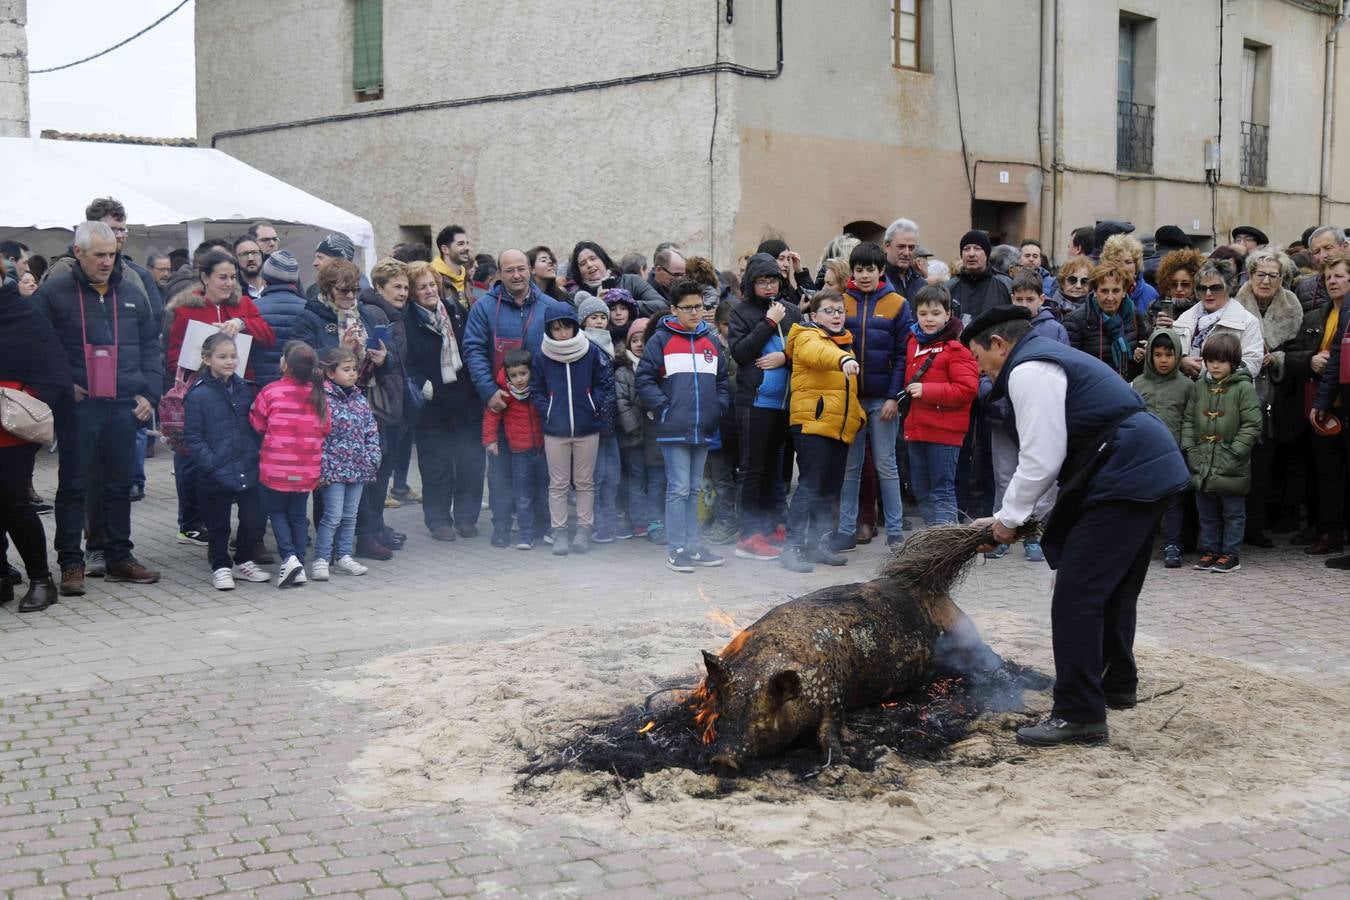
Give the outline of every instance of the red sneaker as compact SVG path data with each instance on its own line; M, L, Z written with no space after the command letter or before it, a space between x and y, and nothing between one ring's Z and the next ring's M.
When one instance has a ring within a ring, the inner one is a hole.
M782 550L763 535L758 533L737 541L734 555L738 558L765 561L771 561L776 559L781 555Z
M780 548L786 544L787 536L785 526L779 523L772 535L765 536L767 540Z

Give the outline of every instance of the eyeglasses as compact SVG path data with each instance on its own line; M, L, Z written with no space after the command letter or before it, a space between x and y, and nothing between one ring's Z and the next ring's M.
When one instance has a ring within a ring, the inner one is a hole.
M688 304L676 306L674 307L675 311L686 313L697 312L701 314L704 307L701 301L698 305L688 305Z
M253 251L244 251L237 254L239 258L257 257L261 257L262 253L258 249Z
M684 277L686 273L683 271L676 272L671 270L665 266L658 266L659 269L674 278L679 278Z
M1262 272L1259 271L1253 274L1253 279L1270 280L1277 279L1280 277L1280 273Z
M776 287L779 285L780 279L773 277L767 277L763 278L756 278L754 281L754 287L758 288L763 287Z
M1076 286L1089 284L1089 276L1076 277L1074 276L1068 276L1065 280L1067 284Z
M1210 284L1206 285L1196 285L1196 291L1200 294L1218 294L1226 292L1226 286L1222 284Z
M279 242L279 237L260 237L255 238L259 244L275 244Z
M359 287L353 287L348 288L344 287L336 287L332 290L334 294L347 295L355 295L359 293Z
M846 310L842 307L822 307L817 309L815 314L819 316L825 316L846 315Z

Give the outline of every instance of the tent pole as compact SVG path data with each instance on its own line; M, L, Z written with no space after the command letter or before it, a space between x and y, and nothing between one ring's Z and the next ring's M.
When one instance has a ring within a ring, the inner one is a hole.
M190 254L194 252L196 247L204 240L204 222L199 221L187 222L187 249Z

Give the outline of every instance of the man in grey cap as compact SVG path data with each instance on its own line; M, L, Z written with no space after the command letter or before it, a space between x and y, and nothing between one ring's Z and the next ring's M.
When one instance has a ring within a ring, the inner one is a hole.
M340 232L331 232L315 248L313 266L316 273L325 261L334 258L342 258L354 263L356 249L351 239L346 235ZM317 281L306 290L306 297L311 299L318 296L318 286ZM365 289L371 286L364 273L359 276L360 288Z

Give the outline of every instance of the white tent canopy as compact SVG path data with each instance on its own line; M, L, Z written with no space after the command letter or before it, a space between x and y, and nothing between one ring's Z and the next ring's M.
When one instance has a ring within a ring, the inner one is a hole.
M211 149L21 138L0 138L0 171L6 174L0 189L0 227L41 229L56 228L69 229L82 220L85 207L95 197L114 196L128 208L129 224L148 226L184 225L226 220L245 221L260 220L301 223L347 234L363 253L366 268L376 259L373 230L368 221L256 169L220 151Z

